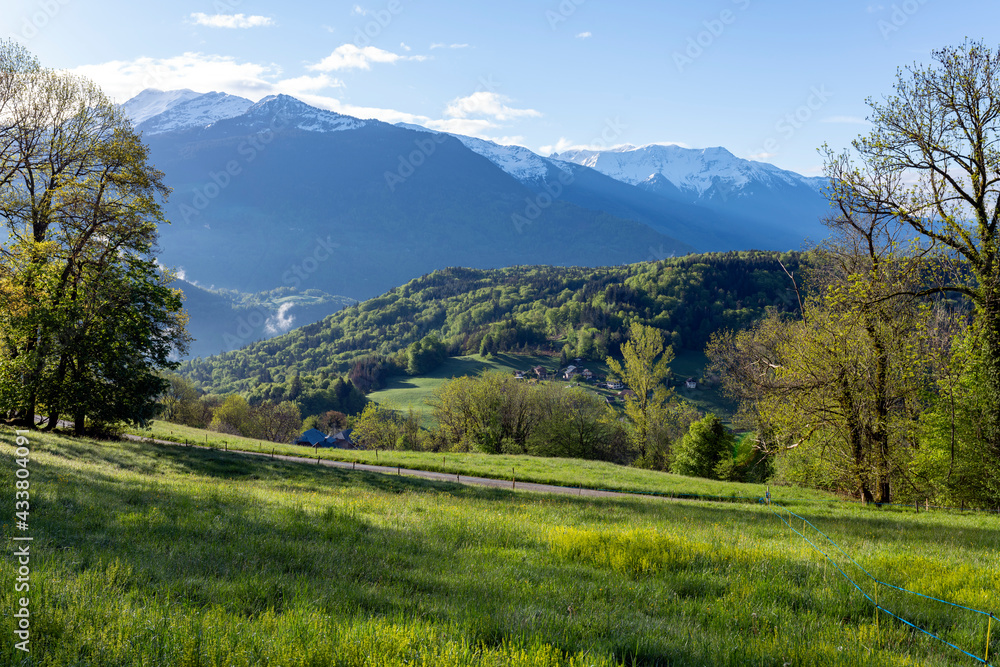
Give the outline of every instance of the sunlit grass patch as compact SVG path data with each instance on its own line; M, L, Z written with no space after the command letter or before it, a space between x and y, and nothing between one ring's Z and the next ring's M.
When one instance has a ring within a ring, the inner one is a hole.
M763 505L560 497L342 470L211 450L135 443L106 443L41 434L32 437L32 550L32 665L499 665L503 664L848 665L966 665L970 659L875 611L830 565ZM871 572L901 585L925 591L947 588L943 597L996 604L998 522L991 517L897 512L817 505L809 518ZM984 652L986 624L966 613L896 600L880 590L886 608L899 609L957 645ZM9 560L0 565L0 606L13 608L14 568ZM0 429L0 462L12 454L10 433ZM0 645L0 664L19 664L22 655ZM0 632L11 632L10 617L4 618ZM12 516L12 497L0 504ZM1 536L11 537L9 519Z

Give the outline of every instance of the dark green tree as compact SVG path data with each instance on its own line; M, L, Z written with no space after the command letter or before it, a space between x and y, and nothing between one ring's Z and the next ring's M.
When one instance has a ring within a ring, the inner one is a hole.
M167 193L161 174L148 164L148 151L121 110L86 79L41 68L13 42L0 42L0 102L5 120L0 124L0 219L8 238L0 250L0 413L32 427L36 413L47 413L51 428L62 414L73 415L78 433L84 430L85 420L144 422L154 414L156 398L168 385L156 371L169 365L172 350L184 351L187 341L179 296L156 265L154 254L158 223L163 222L161 203Z
M694 477L718 478L717 469L724 463L733 459L735 438L714 414L709 413L702 419L691 424L689 431L674 447L674 455L670 470L677 474Z

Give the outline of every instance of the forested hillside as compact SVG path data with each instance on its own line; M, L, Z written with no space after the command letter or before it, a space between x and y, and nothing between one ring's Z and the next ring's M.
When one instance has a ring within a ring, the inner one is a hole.
M702 349L712 333L723 328L744 328L771 307L786 311L798 306L793 284L785 270L796 274L807 256L803 254L750 251L686 256L662 261L601 268L530 266L490 270L455 268L436 271L312 324L270 340L256 343L237 351L188 362L179 370L206 390L219 393L258 390L264 385L286 383L295 376L351 374L359 385L387 366L391 372L419 372L444 355L519 351L603 360L609 354L616 355L632 319L662 330L675 349Z

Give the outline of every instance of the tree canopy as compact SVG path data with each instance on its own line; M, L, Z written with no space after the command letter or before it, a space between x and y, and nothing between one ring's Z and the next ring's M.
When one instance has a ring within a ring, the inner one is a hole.
M160 202L168 195L160 173L148 163L148 151L122 111L87 79L42 68L23 48L12 42L0 42L0 219L7 237L0 252L0 414L32 427L36 413L47 413L49 429L64 415L72 416L79 432L88 418L96 423L143 422L154 416L156 398L170 384L157 374L187 342L179 292L168 287L169 279L154 260L158 224L164 223Z

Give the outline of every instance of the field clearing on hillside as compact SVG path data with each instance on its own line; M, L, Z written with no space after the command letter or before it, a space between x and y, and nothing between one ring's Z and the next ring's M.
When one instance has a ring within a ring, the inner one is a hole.
M134 443L108 443L51 435L30 435L31 661L7 642L0 649L0 663L40 666L86 665L611 665L969 665L973 659L875 611L823 558L764 506L636 499L587 499L486 489L259 459L229 452ZM817 503L804 513L867 569L887 582L980 609L993 609L1000 589L1000 523L995 516L903 512ZM986 621L972 612L882 591L880 603L978 656L986 649ZM15 609L15 566L6 558L0 573L0 605ZM12 490L16 466L13 432L0 429L4 476ZM5 517L13 517L13 492L5 494ZM2 631L11 638L15 620L6 613ZM2 535L10 540L15 528L5 521ZM996 631L989 652L1000 649Z
M422 427L433 427L432 409L427 403L433 396L435 390L453 378L468 375L477 375L487 370L511 373L517 370L528 371L539 364L550 370L556 370L559 357L501 354L488 358L476 355L449 358L438 368L424 376L398 376L390 379L386 388L369 394L369 399L405 413L411 409L420 416ZM707 359L702 352L682 350L671 364L677 394L703 412L713 412L725 421L729 420L736 407L716 389L701 385L695 390L684 389L683 381L689 377L701 378ZM602 378L610 372L607 365L601 362L586 361L581 364ZM616 396L618 392L599 388L592 384L583 383L584 387L601 396Z

